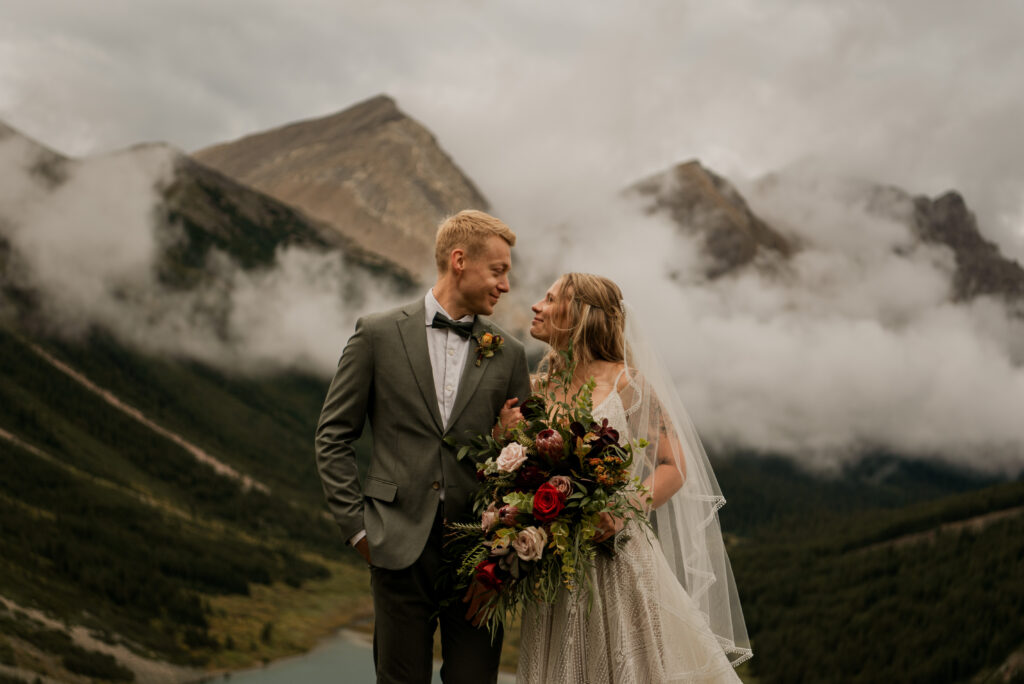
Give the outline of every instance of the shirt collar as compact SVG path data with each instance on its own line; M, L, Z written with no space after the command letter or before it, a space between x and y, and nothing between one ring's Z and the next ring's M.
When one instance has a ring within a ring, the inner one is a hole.
M449 318L452 318L448 313L436 299L431 288L427 293L424 300L425 304L425 324L429 327L432 323L435 314L440 313ZM457 320L457 322L472 321L476 318L471 313Z

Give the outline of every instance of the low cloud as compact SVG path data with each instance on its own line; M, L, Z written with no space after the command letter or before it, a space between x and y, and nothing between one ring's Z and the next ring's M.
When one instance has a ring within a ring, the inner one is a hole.
M0 166L4 189L0 201L0 233L11 247L13 267L4 276L18 286L35 292L44 317L59 335L79 338L96 325L112 332L124 342L148 352L196 359L238 372L275 372L285 370L330 373L359 314L388 305L397 297L388 284L377 281L366 272L348 265L341 253L292 247L279 249L271 266L245 271L227 254L212 250L207 256L201 286L186 290L169 288L160 282L155 264L170 240L184 239L184 232L163 223L161 188L170 182L178 152L165 146L149 146L102 157L64 163L58 184L31 172L38 164L39 150L20 137L8 137L0 142Z
M957 188L978 216L983 233L1011 257L1024 260L1024 169L1017 151L1024 90L1014 87L1024 66L1019 40L1024 4L997 0L980 7L952 0L914 0L897 4L809 2L653 2L641 13L628 3L476 3L442 0L427 6L359 3L183 0L160 9L120 3L83 4L72 0L11 0L0 9L0 118L69 153L97 153L156 138L190 150L301 118L327 114L384 91L430 129L519 235L514 295L498 307L499 318L517 325L529 320L528 307L562 270L595 271L616 278L652 329L703 434L711 444L788 452L823 468L874 447L1013 473L1024 464L1024 437L1013 409L1022 405L1023 329L997 300L950 303L952 256L945 248L917 244L895 205L888 213L868 206L863 184L837 180L856 176L930 195ZM360 307L324 294L345 291L355 276L323 254L281 252L276 269L248 273L215 256L205 296L172 294L154 285L145 268L154 245L151 176L123 180L134 196L122 206L103 207L104 193L74 171L60 209L37 206L44 191L23 177L0 179L1 229L22 245L52 246L54 256L37 255L25 270L45 283L69 320L102 319L151 348L227 363L328 368L334 361ZM668 222L613 199L623 186L691 157L737 182L755 212L803 246L781 273L769 277L754 271L706 282L697 245ZM384 307L393 298L370 287L365 308ZM106 250L121 257L116 265L93 258ZM107 235L115 227L125 230L125 245ZM742 181L780 170L774 181Z
M767 272L751 268L714 280L706 280L699 241L663 217L645 217L640 207L626 200L590 203L542 242L523 241L524 261L537 267L526 287L541 293L557 272L586 271L607 275L619 283L672 372L678 388L706 442L716 447L791 454L814 469L827 469L875 450L965 465L985 471L1016 474L1024 467L1024 431L1017 408L1024 404L1024 320L1010 314L1004 302L986 297L955 305L952 298L953 255L947 248L918 242L908 225L908 204L879 205L866 183L823 177L818 168L812 175L796 170L740 185L753 210L801 247L788 262Z

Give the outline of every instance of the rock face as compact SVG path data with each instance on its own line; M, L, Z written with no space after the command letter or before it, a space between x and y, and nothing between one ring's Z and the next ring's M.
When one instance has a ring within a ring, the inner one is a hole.
M638 182L626 190L627 195L635 195L643 198L645 211L650 214L666 212L683 231L702 235L704 251L708 261L706 277L714 278L727 274L753 261L760 255L787 257L793 250L793 246L780 234L751 212L741 195L728 181L705 168L697 161L689 161Z
M198 151L193 156L196 160L293 206L338 231L353 244L399 265L413 280L431 272L434 234L439 221L445 216L466 208L488 209L488 203L470 180L456 167L428 130L401 112L390 97L379 96L328 117L296 123Z
M626 194L641 197L646 213L665 213L685 232L702 236L707 266L705 274L708 278L720 277L763 259L786 258L799 248L752 212L744 199L728 181L702 166L698 161L689 161L638 182L626 190ZM1009 301L1024 302L1024 268L1014 260L1006 258L995 244L984 238L971 211L960 194L950 191L936 198L913 196L893 186L869 185L864 188L871 211L907 225L920 241L947 246L955 257L956 269L953 275L952 291L954 300L962 301L985 295L997 296Z
M176 157L173 179L162 191L165 200L162 209L166 217L166 225L180 226L186 234L186 240L171 241L160 265L162 280L170 284L192 284L210 249L215 248L227 253L245 268L271 265L278 247L299 246L321 250L338 250L350 268L366 271L402 286L412 283L407 272L392 261L365 249L324 222L313 219L294 207L243 184L184 155Z
M866 189L869 211L884 217L897 220L909 227L913 235L920 241L947 247L955 259L955 270L952 274L951 292L954 300L963 301L986 295L999 297L1009 302L1024 301L1024 269L1015 261L1004 256L997 245L985 239L980 230L975 217L960 194L954 191L949 191L933 199L923 195L914 196L897 187L882 185L872 185Z
M913 198L913 227L922 240L946 245L952 250L956 260L956 270L954 278L954 295L959 300L968 300L981 295L995 295L1011 300L1019 300L1024 297L1024 269L1015 261L1004 257L998 247L984 238L978 228L976 219L958 192L950 191L933 200L922 196Z
M68 164L72 161L53 150L23 134L0 121L0 145L11 145L16 146L20 149L13 156L20 157L26 168L33 177L51 187L58 185L66 178ZM9 161L6 153L3 160Z

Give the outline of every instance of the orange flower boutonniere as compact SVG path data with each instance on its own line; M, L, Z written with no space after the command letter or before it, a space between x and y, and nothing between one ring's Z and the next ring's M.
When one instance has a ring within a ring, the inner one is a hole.
M492 358L495 353L501 349L504 343L503 337L497 334L486 332L477 339L478 345L476 351L476 366L480 366L484 358Z

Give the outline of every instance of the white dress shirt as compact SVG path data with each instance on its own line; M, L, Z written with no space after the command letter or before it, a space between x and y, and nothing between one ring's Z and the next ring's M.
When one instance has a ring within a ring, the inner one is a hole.
M451 318L434 296L430 289L425 298L425 320L428 349L432 370L438 407L444 426L447 427L454 404L470 344L470 338L464 338L449 328L432 328L431 325L436 312ZM468 315L461 318L456 322L473 322L474 316Z
M464 338L449 328L432 328L431 324L436 313L440 313L449 318L452 318L436 299L431 288L425 296L425 321L428 352L432 370L437 404L444 426L447 427L454 404L469 350L471 338ZM365 536L365 529L352 536L348 542L353 546ZM474 315L466 315L456 322L473 322ZM440 499L444 501L444 486L439 489Z

